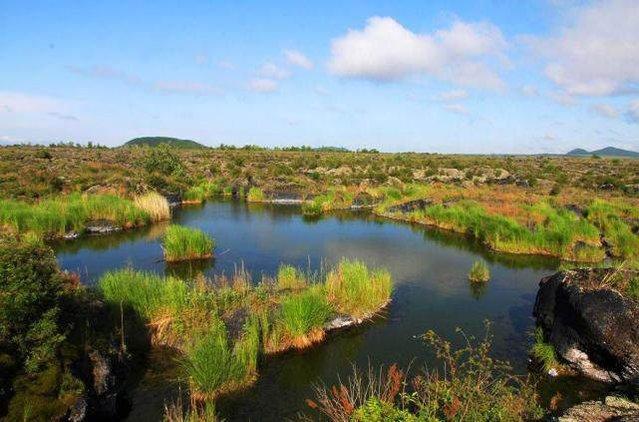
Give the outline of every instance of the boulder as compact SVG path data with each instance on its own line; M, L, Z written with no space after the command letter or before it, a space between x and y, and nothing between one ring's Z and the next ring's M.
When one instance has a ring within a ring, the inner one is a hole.
M433 201L426 199L415 199L417 200L412 200L388 207L387 212L394 213L396 212L407 213L418 210L424 209L428 206L432 205Z
M534 314L538 326L542 328L546 339L554 346L558 355L583 374L599 381L611 383L639 383L639 302L627 297L610 287L611 270L601 269L581 269L559 272L541 280L534 309ZM616 273L615 277L637 277L637 272L625 271Z
M582 422L627 421L627 422L634 421L635 422L639 420L639 405L624 398L616 396L608 396L602 401L589 401L581 403L566 410L563 415L558 418L558 422Z

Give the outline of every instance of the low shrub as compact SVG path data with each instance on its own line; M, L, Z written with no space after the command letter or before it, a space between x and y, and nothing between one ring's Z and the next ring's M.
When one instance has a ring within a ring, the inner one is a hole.
M163 239L163 246L165 261L170 262L197 259L204 259L212 257L212 252L215 245L214 239L201 230L177 225L170 225L167 229Z
M490 271L486 263L482 259L474 262L468 275L468 279L472 282L487 282L490 278Z
M434 349L444 369L440 371L430 369L410 379L393 364L387 371L370 369L363 373L356 368L345 384L329 387L317 387L315 400L307 400L308 405L332 421L380 421L384 420L411 421L505 421L538 420L544 415L538 403L534 387L529 380L513 376L511 366L489 356L493 338L487 333L483 341L477 342L472 338L465 338L467 346L456 350L446 341L430 330L423 337Z

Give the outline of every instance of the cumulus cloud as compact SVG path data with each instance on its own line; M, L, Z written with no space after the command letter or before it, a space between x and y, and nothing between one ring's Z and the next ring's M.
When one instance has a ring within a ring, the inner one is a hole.
M207 84L188 81L160 81L155 84L155 89L160 92L174 94L210 95L219 95L223 93L220 88Z
M284 50L284 55L288 63L294 66L300 67L309 70L313 68L314 66L313 62L309 59L302 53L296 50Z
M439 93L435 98L440 101L455 101L464 99L468 97L468 94L466 90L460 89Z
M612 118L617 118L619 115L619 111L614 107L612 105L600 103L601 104L594 104L591 108L592 111L599 115L603 117Z
M536 52L547 59L545 73L548 78L570 95L603 96L636 91L639 83L639 6L636 0L599 0L574 9L565 25L552 36L545 38L529 38L528 42L532 45Z
M267 62L262 66L258 72L258 74L261 78L281 80L289 78L291 75L290 71L270 62Z
M626 116L629 122L639 124L639 100L635 100L630 103L630 106L627 112L626 111Z
M454 104L448 104L444 105L444 109L453 113L459 114L461 115L465 115L469 114L469 112L466 107L462 104L456 103L452 103Z
M467 86L486 88L501 88L504 84L493 68L494 62L504 58L503 52L507 45L499 28L487 22L471 23L456 21L448 28L425 34L413 33L391 17L371 17L363 30L349 30L345 36L332 40L329 69L333 74L344 77L368 79L378 81L394 81L417 75L425 75Z
M254 92L265 93L269 93L277 91L278 87L278 82L272 79L264 78L256 78L249 81L248 89Z

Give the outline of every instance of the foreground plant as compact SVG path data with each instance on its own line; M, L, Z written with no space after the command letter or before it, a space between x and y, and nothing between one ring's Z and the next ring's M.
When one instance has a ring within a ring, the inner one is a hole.
M331 387L317 387L315 400L307 400L308 405L331 420L339 422L376 420L417 421L512 421L539 419L542 415L533 386L528 379L513 376L510 365L489 357L492 340L487 327L484 339L476 343L469 339L467 346L456 350L449 343L430 330L422 338L433 347L445 371L425 370L423 374L410 379L394 365L386 370L361 372L356 367L346 383Z
M175 225L172 225L167 228L163 241L163 248L165 260L169 262L197 259L204 259L212 257L212 252L215 245L214 239L204 232L198 229Z

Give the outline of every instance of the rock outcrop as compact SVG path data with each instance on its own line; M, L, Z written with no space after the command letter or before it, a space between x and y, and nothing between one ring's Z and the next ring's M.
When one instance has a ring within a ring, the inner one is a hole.
M543 330L546 338L555 348L558 355L583 374L599 381L611 383L628 383L639 384L639 302L623 295L611 287L613 277L636 277L637 273L628 271L614 273L610 270L600 269L581 269L560 272L541 280L534 311L537 323Z

